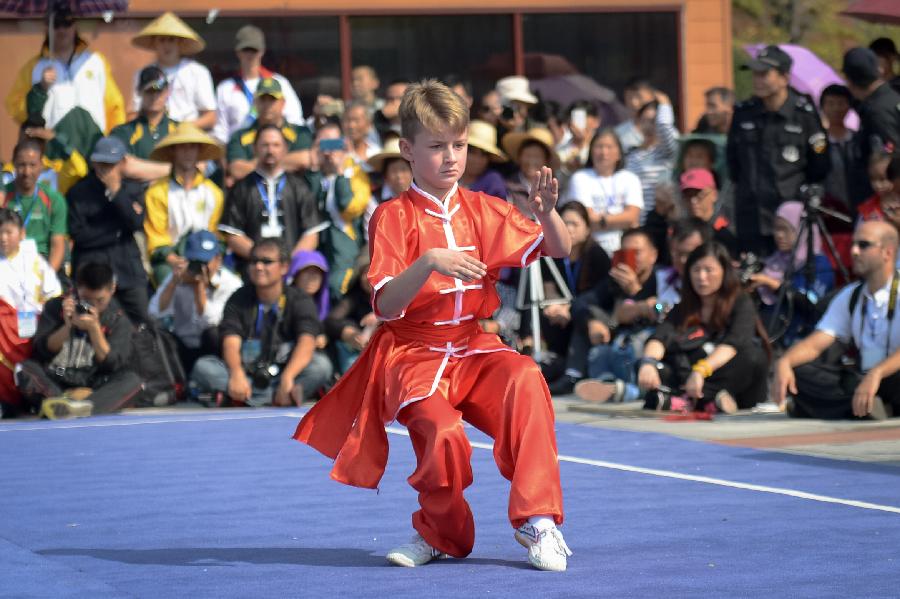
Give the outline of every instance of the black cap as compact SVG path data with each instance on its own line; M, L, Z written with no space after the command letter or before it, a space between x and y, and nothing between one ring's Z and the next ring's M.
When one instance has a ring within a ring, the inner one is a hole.
M138 91L142 92L150 90L156 91L160 91L168 87L168 80L163 70L154 65L145 67L140 73L138 84Z
M868 48L857 47L849 50L844 54L842 70L846 76L849 82L859 87L866 87L879 78L880 74L878 60L876 54Z
M52 14L53 20L54 27L67 27L73 25L75 18L70 3L58 0L54 0L50 3L50 7L48 13L48 23Z
M792 58L777 45L769 45L762 49L753 60L752 59L742 66L742 70L752 70L758 72L764 72L774 68L784 75L789 74L793 63Z

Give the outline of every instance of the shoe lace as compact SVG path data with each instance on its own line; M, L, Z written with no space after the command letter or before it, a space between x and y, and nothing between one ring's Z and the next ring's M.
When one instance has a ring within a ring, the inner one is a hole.
M428 544L422 536L417 534L411 540L411 544L417 552L428 553L433 557L441 556L442 552Z
M552 548L559 553L568 556L574 555L568 547L560 531L555 527L551 529L538 532L538 538L539 542L545 537L549 535L553 542Z

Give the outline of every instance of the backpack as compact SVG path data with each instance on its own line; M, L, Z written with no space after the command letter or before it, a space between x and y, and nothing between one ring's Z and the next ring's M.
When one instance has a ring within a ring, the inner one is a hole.
M134 354L136 360L135 369L142 381L142 387L136 398L137 405L144 407L157 407L171 405L185 398L187 390L187 378L180 360L176 342L171 334L152 325L142 324L135 331L133 336Z

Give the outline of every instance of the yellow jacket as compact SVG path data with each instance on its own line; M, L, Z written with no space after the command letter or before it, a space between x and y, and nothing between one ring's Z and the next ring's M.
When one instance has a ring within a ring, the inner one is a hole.
M205 229L216 233L223 209L224 200L222 191L214 183L197 171L191 190L185 190L182 179L172 176L159 179L148 188L145 195L146 205L144 228L146 236L148 255L152 256L155 251L174 247L186 235L194 231Z

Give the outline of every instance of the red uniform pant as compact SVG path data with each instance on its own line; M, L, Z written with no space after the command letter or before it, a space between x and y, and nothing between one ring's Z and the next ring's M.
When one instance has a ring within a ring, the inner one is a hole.
M412 403L399 412L398 421L408 428L417 459L417 468L407 481L419 492L420 509L412 515L413 526L431 546L456 557L466 557L474 546L474 522L472 513L462 494L473 480L470 461L472 449L462 425L463 419L494 439L493 455L501 474L511 482L508 515L513 526L517 527L533 515L550 515L561 525L563 518L563 509L551 397L538 367L530 358L510 352L497 352L451 359L435 393L427 399Z

